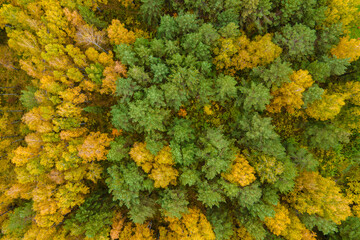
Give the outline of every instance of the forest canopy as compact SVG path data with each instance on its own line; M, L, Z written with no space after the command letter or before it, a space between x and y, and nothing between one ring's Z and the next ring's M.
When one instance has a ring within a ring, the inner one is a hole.
M324 240L360 240L360 0L90 0L0 0L0 240L91 240L156 240L244 240Z

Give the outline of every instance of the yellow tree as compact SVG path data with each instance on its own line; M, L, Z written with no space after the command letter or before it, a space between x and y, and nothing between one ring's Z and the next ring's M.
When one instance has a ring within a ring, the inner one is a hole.
M212 227L210 223L205 216L199 209L195 208L191 208L188 213L183 215L180 219L174 218L165 218L166 222L170 225L167 228L159 227L160 235L160 240L175 240L179 239L188 240L194 239L201 240L215 240L215 235L213 231Z
M171 150L169 146L166 146L162 149L161 149L154 159L154 163L153 168L149 177L154 180L154 187L159 188L159 187L166 188L169 184L176 185L176 179L179 174L178 171L172 166L175 164L171 154Z
M293 73L290 78L291 82L287 83L283 83L281 87L270 94L274 96L267 108L268 111L274 113L279 113L283 107L291 114L294 114L296 109L300 109L304 103L302 99L302 93L314 83L311 76L307 70L300 70Z
M359 23L360 17L358 13L358 6L360 5L360 1L358 0L329 0L327 4L327 9L325 13L327 18L325 22L329 25L341 22L346 32L353 24L358 25Z
M110 146L110 142L112 139L108 137L105 133L101 134L100 132L91 132L85 139L83 143L83 144L78 147L78 156L82 158L84 162L88 162L105 160L108 152L107 148Z
M122 44L120 43L130 44L134 43L136 38L134 32L130 31L125 28L123 23L116 19L112 19L112 24L108 27L107 31L109 39L110 39L110 43L117 45Z
M218 46L213 50L216 56L213 61L217 68L218 69L223 70L227 73L233 75L238 71L247 68L253 68L259 65L265 65L270 63L276 59L282 53L282 49L271 41L272 37L271 34L266 34L263 36L256 36L252 42L244 35L239 37L233 38L221 38L218 43Z
M143 172L150 173L148 177L154 180L154 186L157 188L161 187L164 188L168 186L169 184L176 185L176 179L179 173L173 166L175 164L171 154L171 150L169 146L165 146L156 156L152 155L150 151L146 147L146 143L135 143L129 153L131 157L135 162L139 166L145 171Z
M288 209L284 206L278 203L275 208L275 212L276 212L274 217L266 217L264 222L271 232L278 236L281 235L286 232L287 227L288 227L291 222Z
M360 40L358 39L351 39L347 36L342 38L341 37L339 44L335 47L331 49L331 53L337 57L337 58L344 59L349 58L349 62L352 62L357 60L360 56Z
M317 120L326 121L324 120L334 119L336 115L338 115L339 114L341 109L345 104L346 95L342 94L334 93L336 94L330 94L325 90L323 94L321 99L317 100L310 104L308 106L306 109L306 113L311 117Z
M300 174L296 180L296 184L294 189L286 198L289 203L297 210L301 213L316 214L327 219L331 220L337 224L339 224L349 216L351 215L351 210L349 205L352 201L343 196L340 189L333 180L322 177L318 172L307 172L305 171Z
M138 166L143 167L141 168L145 171L143 172L149 173L153 166L154 162L154 157L151 153L146 147L146 143L137 143L139 142L135 143L134 144L129 153L129 154Z
M290 224L287 225L286 231L282 231L282 236L287 240L316 240L316 234L308 230L305 226L300 220L294 212L290 211L289 210L289 214Z
M75 41L76 41L78 45L86 47L94 46L101 50L105 52L105 50L102 46L106 44L105 33L106 32L96 30L95 28L89 25L83 25L78 28L78 29L75 36Z
M224 178L230 182L240 185L242 187L246 186L250 184L256 180L256 178L254 174L255 172L254 168L249 164L244 155L238 154L237 154L235 159L232 164L231 169L228 173L224 173L222 174L223 178Z

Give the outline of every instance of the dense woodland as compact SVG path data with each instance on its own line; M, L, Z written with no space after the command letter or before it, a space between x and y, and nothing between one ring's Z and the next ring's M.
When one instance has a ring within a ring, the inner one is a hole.
M360 239L360 29L359 0L0 0L0 240L75 240L79 239L166 240L269 240Z

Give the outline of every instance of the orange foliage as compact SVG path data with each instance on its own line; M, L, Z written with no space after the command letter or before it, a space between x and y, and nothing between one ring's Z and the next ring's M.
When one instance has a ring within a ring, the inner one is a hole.
M110 146L110 141L113 139L108 138L107 134L98 132L92 132L86 138L84 142L81 146L78 147L78 156L82 158L84 162L98 161L105 160L107 155L108 151L106 148Z

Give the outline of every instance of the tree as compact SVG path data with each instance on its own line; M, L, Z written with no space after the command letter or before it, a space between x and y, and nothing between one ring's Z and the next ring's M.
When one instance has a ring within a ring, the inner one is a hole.
M340 114L341 107L345 105L344 99L345 101L345 96L341 94L330 94L325 90L320 100L315 100L313 103L308 105L306 109L306 113L311 117L317 120L326 121L324 120L334 119L336 115Z
M360 40L355 39L351 39L348 37L343 37L342 39L341 37L339 44L335 47L331 49L331 53L335 56L340 59L348 59L349 62L352 62L357 60L360 56L360 52L359 48Z
M254 109L255 111L259 111L261 112L265 110L267 105L269 104L272 97L268 88L266 87L261 83L258 84L253 81L251 81L251 83L246 86L240 87L240 91L245 95L245 98L243 102L243 108L247 111L251 111L249 110Z
M113 19L111 24L107 29L108 36L110 41L110 43L117 45L122 44L120 43L127 44L133 44L135 41L135 36L134 32L130 31L127 30L124 26L119 20Z
M302 99L302 93L313 84L313 81L307 70L300 70L293 73L290 78L292 82L288 83L283 83L280 88L272 92L273 98L270 105L267 106L267 111L275 113L281 112L282 107L286 108L286 109L290 114L294 114L295 109L300 109L304 103Z
M94 46L103 51L106 52L106 50L102 47L106 42L105 37L104 39L105 33L101 31L97 31L94 27L87 25L83 25L78 28L78 29L75 36L75 41L76 41L78 45L87 47Z
M296 180L295 190L287 196L287 201L296 209L301 213L316 214L326 219L331 220L337 224L339 224L349 216L351 215L351 211L349 205L351 201L343 196L340 189L333 180L322 177L318 172L302 172Z
M278 236L281 235L286 232L287 227L290 225L291 221L289 217L289 213L288 209L284 206L279 204L277 204L275 208L276 213L274 217L270 218L271 217L266 217L265 219L265 223L268 228L269 228L271 232Z
M314 53L314 48L316 37L316 31L300 23L296 23L293 27L289 24L288 24L281 28L281 31L275 34L274 38L274 42L284 49L286 49L284 56L286 60L290 60L299 62L306 59Z
M225 179L233 183L235 183L241 186L242 187L246 186L252 183L256 178L254 174L255 172L253 167L249 165L249 164L244 155L241 155L237 154L236 159L233 161L230 172L224 174L224 172L222 175Z
M83 143L83 144L78 147L78 156L82 158L84 162L88 162L105 160L108 152L106 148L110 146L110 142L111 140L112 139L108 138L107 134L102 134L99 132L91 132L86 138Z
M169 224L168 228L160 227L160 239L191 239L208 240L215 239L215 235L210 224L203 213L201 213L199 209L191 208L188 213L183 215L181 219L171 218L169 217L164 220Z
M227 74L234 75L238 71L247 68L253 68L259 65L265 65L270 63L274 61L281 53L282 49L276 45L271 41L272 37L269 33L263 36L259 36L255 37L254 41L250 41L246 36L242 36L234 38L221 38L218 42L218 46L213 50L216 56L213 61L217 68L221 70L224 69Z
M189 203L186 196L187 192L183 190L185 189L174 190L166 189L165 191L161 193L161 197L158 201L158 202L161 206L161 211L162 209L163 216L167 217L176 218L180 219L182 215L188 212L188 210L187 206Z

